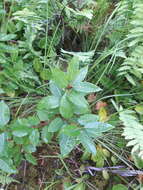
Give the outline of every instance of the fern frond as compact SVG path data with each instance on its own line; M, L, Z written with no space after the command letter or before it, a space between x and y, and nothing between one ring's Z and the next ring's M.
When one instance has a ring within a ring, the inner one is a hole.
M133 1L134 0L123 0L116 4L117 8L117 11L115 17L112 19L111 20L108 27L108 36L111 42L111 46L116 46L119 42L119 45L122 40L127 37L125 36L129 33L130 23L130 19L132 15L132 10L131 12Z
M132 0L131 1L127 0L123 0L125 1L120 1L118 4L117 2L117 6L119 6L116 16L117 17L121 19L122 17L122 19L126 19L129 14L131 5L132 5Z
M143 159L143 126L139 121L134 111L128 110L124 110L126 111L122 111L119 115L120 115L120 119L123 123L124 127L125 125L123 135L124 136L126 137L124 138L130 141L128 143L127 146L133 146L132 152L138 151L136 152L138 152L138 156L142 159Z
M13 182L18 183L19 183L19 182L11 177L1 173L0 176L0 184L4 185L2 186L7 185Z
M131 31L130 29L130 33L127 37L131 39L131 42L129 42L128 46L131 47L137 44L139 44L143 43L143 2L137 1L135 1L133 5L133 10L134 8L133 14L133 18L130 23L131 23L132 27Z
M133 7L132 7L134 11L133 10L133 15L131 21L130 20L131 28L127 37L130 40L127 45L129 48L129 55L124 61L124 62L118 70L119 71L119 75L123 75L131 84L135 86L136 85L138 80L142 80L143 74L143 2L134 0Z
M143 45L139 45L141 46L137 46L131 54L130 57L127 57L122 65L118 70L120 72L119 75L125 75L126 79L133 85L136 85L136 83L133 77L134 76L140 80L142 79L143 69Z

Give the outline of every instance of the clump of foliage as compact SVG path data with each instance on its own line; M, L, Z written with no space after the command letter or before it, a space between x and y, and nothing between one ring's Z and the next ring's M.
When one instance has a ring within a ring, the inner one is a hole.
M81 143L87 151L92 153L94 156L96 153L96 149L93 140L102 135L102 133L112 129L113 128L110 124L104 123L99 121L99 116L91 113L89 105L85 97L87 95L90 93L101 91L101 88L91 83L84 81L86 76L88 72L88 66L82 67L84 68L79 68L79 64L78 60L75 56L68 65L66 72L62 71L59 67L51 67L51 79L49 83L49 88L51 92L51 95L45 97L40 100L37 106L37 115L31 116L27 118L18 118L9 123L10 117L10 112L9 108L5 102L1 100L0 111L0 124L2 132L0 136L1 148L1 153L0 168L4 171L10 173L16 173L15 167L20 163L23 158L29 161L34 164L36 164L36 160L31 154L36 151L36 147L40 145L44 142L49 143L55 133L58 139L62 156L67 156L71 151L76 146ZM44 127L40 123L44 121Z
M142 117L143 113L142 103L143 99L142 94L143 54L143 42L142 38L143 34L143 4L142 0L120 0L118 3L111 0L77 0L73 1L65 0L6 0L0 3L0 112L0 171L0 182L3 186L13 181L9 174L17 173L18 168L24 159L35 165L37 164L35 153L38 147L40 147L44 144L48 144L52 145L53 140L59 148L59 158L68 158L72 150L80 147L82 154L81 161L95 164L99 168L104 167L106 163L115 165L118 161L117 157L129 166L130 161L120 156L121 148L126 152L125 146L118 146L117 140L124 142L123 135L128 141L127 146L133 146L132 150L128 149L135 163L136 167L143 169ZM86 189L88 177L83 175L73 186L70 182L69 189ZM127 189L123 184L114 185L112 189ZM108 172L104 170L104 179L109 180ZM107 132L103 139L102 138L104 132Z
M124 75L129 82L133 85L137 85L138 81L142 79L142 49L143 51L142 42L142 28L143 28L141 20L142 20L143 14L143 5L142 1L134 1L132 6L133 12L133 14L130 19L130 25L129 32L127 36L127 39L129 39L129 43L128 41L127 45L129 48L129 54L122 65L119 70L120 71L120 75Z

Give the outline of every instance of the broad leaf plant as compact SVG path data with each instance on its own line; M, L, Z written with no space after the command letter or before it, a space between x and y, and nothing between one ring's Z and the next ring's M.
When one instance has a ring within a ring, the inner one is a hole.
M39 101L34 115L27 118L18 118L10 122L10 110L7 104L3 101L0 102L0 131L1 129L0 138L0 169L5 172L10 173L15 173L17 172L16 168L24 158L33 164L36 164L36 160L32 153L36 151L36 147L40 146L43 143L51 143L51 139L55 138L60 147L61 157L65 157L75 148L81 143L86 151L95 155L96 153L96 147L94 141L97 137L101 136L103 132L105 132L113 128L113 126L107 123L101 122L100 123L98 115L92 114L90 109L90 105L86 99L87 95L91 93L98 93L101 89L101 88L91 83L85 81L88 71L88 66L83 67L81 68L77 57L73 57L73 58L69 63L66 70L64 66L64 72L59 66L51 67L51 78L49 82L49 86L50 94Z

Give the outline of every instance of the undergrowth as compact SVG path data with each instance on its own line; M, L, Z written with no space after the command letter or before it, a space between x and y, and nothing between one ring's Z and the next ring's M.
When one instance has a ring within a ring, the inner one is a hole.
M33 164L35 168L39 163L38 151L47 147L55 148L57 152L51 155L47 152L42 158L56 159L60 160L60 167L56 170L48 186L45 182L38 184L40 189L60 189L58 185L62 182L62 189L66 190L105 189L111 190L126 189L142 189L143 149L143 145L142 141L143 135L143 127L142 120L143 114L142 93L143 81L142 56L143 44L142 38L143 32L143 2L140 0L121 0L117 2L110 0L80 0L71 1L67 0L5 0L0 2L0 171L0 178L1 188L9 189L12 183L17 187L19 182L15 176L18 175L19 168L23 166L23 162ZM100 175L101 179L94 179L95 171ZM62 176L62 180L55 180L55 175ZM112 176L116 173L115 182L112 181ZM70 165L69 163L74 163L74 167ZM124 168L120 170L121 164Z

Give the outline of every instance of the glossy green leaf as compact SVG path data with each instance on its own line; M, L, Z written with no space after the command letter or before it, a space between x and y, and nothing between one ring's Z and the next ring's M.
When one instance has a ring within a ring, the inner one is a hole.
M101 135L103 132L106 132L114 128L113 126L107 123L99 122L92 122L84 125L86 126L84 127L89 134L94 137Z
M69 62L67 72L69 82L70 81L71 81L77 76L79 69L79 59L77 57L73 57L73 59Z
M37 114L41 122L42 121L46 121L51 119L54 115L58 113L58 110L56 109L49 109L51 110L43 109L39 109L41 110L37 110Z
M62 128L61 133L65 134L69 136L78 136L80 133L80 129L75 125L66 125Z
M74 83L73 86L74 90L79 92L90 93L97 92L102 91L100 90L102 89L97 86L91 83L87 82L80 82L78 83Z
M80 107L76 105L73 106L74 112L75 114L79 115L88 114L89 113L90 115L91 112L89 106L82 108L84 107Z
M62 71L58 68L53 68L52 71L52 80L56 83L58 87L62 88L66 88L68 84L68 78L66 73Z
M94 114L87 114L80 116L80 118L78 120L78 121L81 125L85 125L89 123L98 121L99 120L99 116Z
M47 109L48 110L49 109L53 109L59 107L59 102L60 104L59 98L55 96L49 96L42 98L38 104L37 108L38 106L38 110Z
M24 120L21 120L20 122L18 121L12 125L11 130L12 128L12 134L17 137L22 137L26 136L30 133L32 132L32 128L28 127L25 122L25 124L24 125ZM23 125L21 122L21 121L23 121Z
M71 118L73 115L73 108L71 102L70 103L67 97L67 94L65 93L61 99L60 106L60 114L65 118Z
M39 142L39 139L40 135L38 129L33 129L32 132L29 137L31 143L35 146L37 146Z
M50 81L49 88L50 86L50 90L53 95L57 97L61 97L62 95L62 93L58 86L54 83L56 82Z
M36 152L36 146L35 146L31 144L26 144L28 145L24 145L23 148L25 152L30 153Z
M50 132L57 132L64 124L63 120L59 117L55 118L49 125L48 130Z
M88 103L85 99L83 95L74 91L72 91L69 95L68 97L69 99L75 106L83 108L87 108L88 107Z
M13 130L12 134L17 137L23 137L28 135L28 131L25 129L21 130L23 129L18 129L14 131Z
M50 111L43 109L41 110L37 110L37 115L40 120L40 121L44 121L49 120L49 114L48 116L49 112Z
M29 117L25 119L28 121L26 121L29 127L30 126L36 126L40 124L40 121L38 117L34 116L29 116ZM23 123L23 122L22 121L22 123Z
M41 133L41 137L42 139L45 143L49 143L51 140L53 135L54 134L48 131L49 126L45 126L45 128L44 126Z
M88 70L88 66L85 67L81 69L80 70L77 76L73 82L74 86L76 83L82 82L86 77Z
M87 151L90 153L93 153L91 154L96 155L96 149L95 144L92 139L93 138L90 138L87 132L83 131L82 131L79 137L78 137L80 141L86 150Z
M61 134L59 138L59 141L61 153L63 157L67 156L73 149L76 145L77 143L76 137L71 136L73 137L63 134Z
M3 126L7 124L9 122L10 118L10 111L8 106L4 101L0 101L0 125Z

